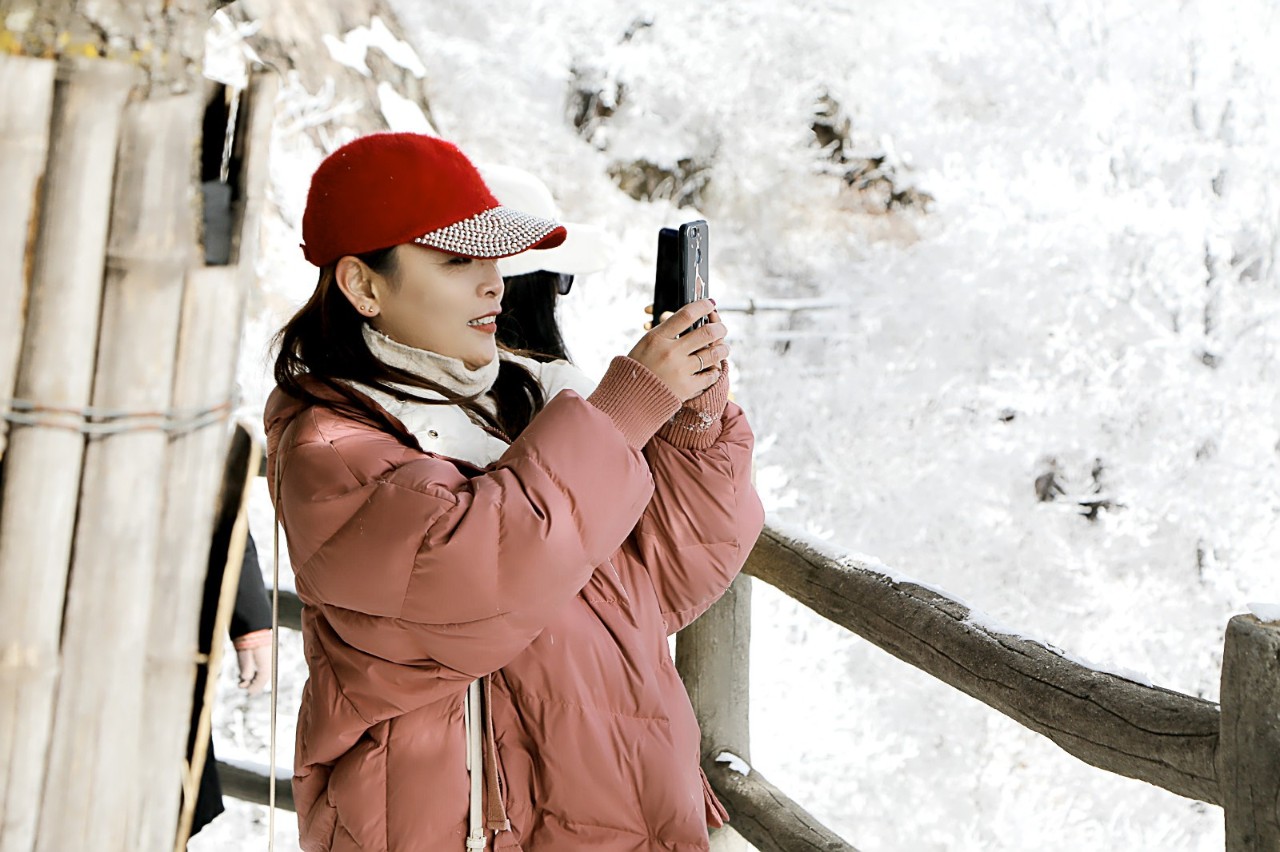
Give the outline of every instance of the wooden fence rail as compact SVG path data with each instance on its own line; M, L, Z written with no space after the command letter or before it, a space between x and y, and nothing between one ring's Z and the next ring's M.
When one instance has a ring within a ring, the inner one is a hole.
M798 536L767 527L744 568L826 618L1051 739L1063 749L1096 767L1161 786L1177 794L1222 805L1215 759L1220 727L1220 711L1213 703L1160 688L1142 685L1077 663L1035 641L1001 633L984 626L964 604L908 580L896 580L872 566L822 552Z
M746 728L750 577L765 581L824 617L1051 739L1066 751L1098 768L1151 783L1183 796L1225 807L1228 852L1280 849L1280 720L1273 708L1280 703L1280 627L1246 615L1230 619L1224 655L1221 705L1088 667L1048 645L984 623L981 614L942 593L893 574L884 567L839 553L798 533L769 524L755 546L740 577L725 598L677 637L677 663L703 728L703 769L730 813L732 829L760 850L854 850L751 768ZM281 625L298 628L302 609L296 594L281 592ZM236 788L265 798L266 777L239 777ZM745 767L733 767L715 758L726 750L744 759ZM737 849L730 840L713 834L713 849Z

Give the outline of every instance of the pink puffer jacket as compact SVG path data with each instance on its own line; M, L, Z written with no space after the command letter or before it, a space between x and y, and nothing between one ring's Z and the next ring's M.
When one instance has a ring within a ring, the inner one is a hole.
M678 446L680 436L652 437L680 404L652 374L630 359L617 358L589 401L569 389L558 394L498 461L484 470L424 452L393 416L379 424L273 393L266 412L270 472L285 437L279 501L303 612L303 637L309 673L298 718L294 792L305 852L453 852L464 848L469 811L462 696L473 679L487 675L501 802L486 801L486 812L504 809L511 829L491 835L493 848L529 852L690 852L708 849L708 828L725 816L699 770L699 730L671 658L666 637L687 625L718 599L741 568L764 523L761 504L750 482L753 435L740 408L729 402L710 447Z

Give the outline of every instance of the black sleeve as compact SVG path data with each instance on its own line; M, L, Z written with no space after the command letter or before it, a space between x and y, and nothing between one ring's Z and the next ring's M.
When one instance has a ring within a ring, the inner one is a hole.
M251 534L247 540L239 580L235 604L230 624L230 634L233 639L258 630L271 628L271 610L270 599L266 593L254 540Z

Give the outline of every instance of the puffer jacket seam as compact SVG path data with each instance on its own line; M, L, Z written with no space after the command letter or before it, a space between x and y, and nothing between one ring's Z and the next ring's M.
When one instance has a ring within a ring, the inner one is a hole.
M571 495L573 491L567 488L564 483L543 461L536 451L530 448L528 452L528 457L548 478L562 494ZM570 514L580 542L584 544L590 540L583 528L577 512L573 510Z
M360 511L367 506L376 494L379 487L388 486L403 488L417 494L447 503L439 494L406 488L382 479L363 481L356 475L339 450L327 439L293 444L290 453L300 446L325 446L338 460L357 484L355 488L322 500L311 501L314 505L343 498L358 490L373 487L365 501L354 511L348 519L317 545L309 555L299 563L304 570L329 544L336 537L348 527L357 517ZM284 459L284 469L287 470L290 459L288 455ZM455 499L451 505L457 505Z
M658 844L667 849L676 849L699 848L689 843L668 841L655 835L651 830L641 832L627 828L605 824L589 823L578 820L573 820L556 816L557 821L566 826L576 826L608 830L634 836L643 837Z
M723 596L728 589L727 585L709 597L701 599L690 606L677 610L659 610L663 616L671 615L680 618L685 614L697 611L705 611ZM733 542L734 549L740 554L741 550L741 543ZM741 565L730 579L730 583L740 573Z
M460 501L454 493L445 488L438 486L432 486L428 488L417 488L382 478L371 480L372 484L408 491L414 494L437 500L442 503L448 504L448 508L456 507ZM428 526L428 530L442 519L437 516Z
M360 711L358 707L350 698L347 694L344 688L340 677L327 652L321 647L320 652L337 688L338 694L356 716L368 727L372 727L376 723L366 718Z
M731 473L736 474L735 465L728 449L728 445L735 442L725 439L726 432L722 432L721 436L716 439L710 446L703 448L687 447L689 448L678 447L659 434L655 435L655 439L661 440L666 447L680 455L699 457L719 457L718 460L726 463Z
M712 547L726 545L740 545L739 538L735 538L712 541L700 541L674 545L674 550L678 551L693 548L699 548ZM651 530L642 530L637 526L634 533L638 536L647 536L653 538L664 539L665 537L658 532Z
M323 608L335 610L369 618L373 618L392 622L398 625L405 625L435 628L453 628L479 624L501 618L509 617L513 612L507 611L482 618L456 622L425 622L415 621L398 616L382 615L374 614L329 603L320 604Z
M515 689L508 684L508 690L513 698L547 704L595 713L602 713L622 719L630 719L645 722L654 722L668 724L672 723L670 716L647 716L627 713L598 705L589 705L544 698L534 694Z

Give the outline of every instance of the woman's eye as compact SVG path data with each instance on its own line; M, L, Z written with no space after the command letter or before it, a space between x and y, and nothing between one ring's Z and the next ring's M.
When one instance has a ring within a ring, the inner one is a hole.
M456 256L449 260L448 265L458 266L467 265L473 262L471 258Z

